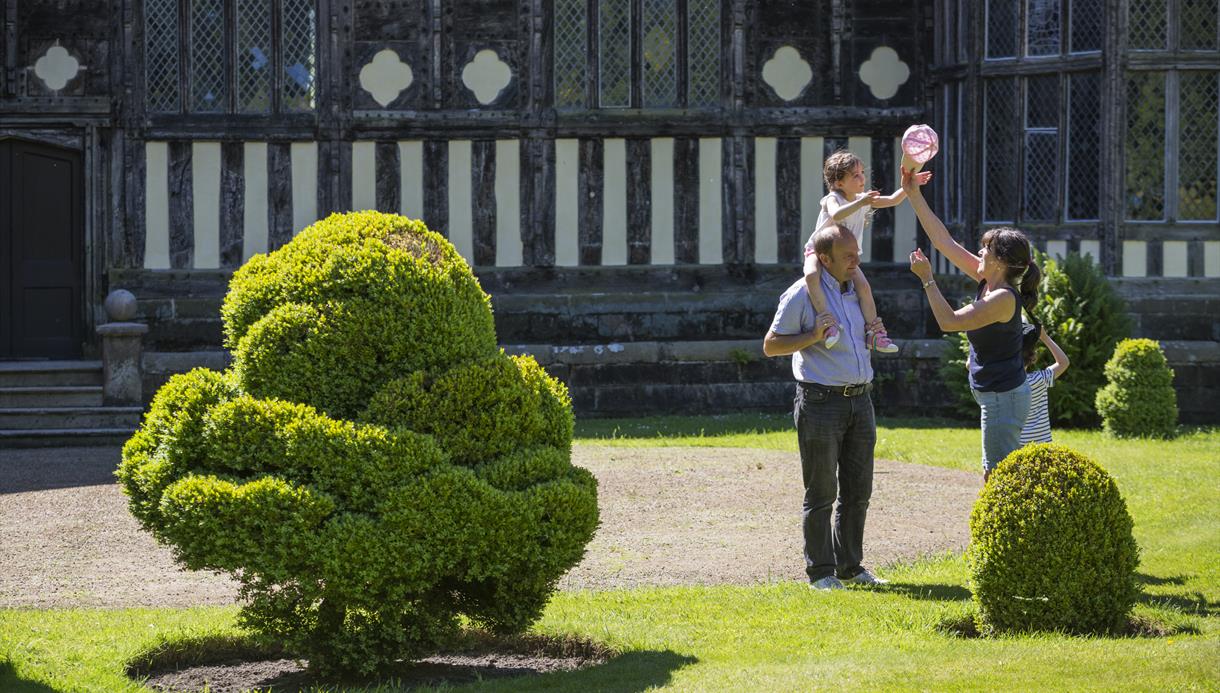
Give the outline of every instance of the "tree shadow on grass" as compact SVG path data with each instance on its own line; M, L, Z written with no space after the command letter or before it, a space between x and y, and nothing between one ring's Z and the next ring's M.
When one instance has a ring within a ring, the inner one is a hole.
M1178 575L1166 577L1153 576L1144 573L1136 572L1135 575L1137 581L1142 584L1155 585L1175 585L1180 586L1185 584L1187 580L1186 576L1182 575Z
M10 693L55 693L59 690L40 682L32 681L21 678L11 661L6 658L0 658L0 690Z
M890 583L874 588L880 592L891 592L915 599L937 601L958 601L969 600L972 596L971 591L960 585L934 584L922 584L895 582Z
M277 647L268 647L247 636L220 635L164 640L131 660L126 668L129 677L161 690L176 691L198 690L207 687L223 690L254 689L281 692L303 690L391 692L474 686L482 690L592 690L628 693L667 685L675 671L698 660L670 651L639 651L616 653L599 644L574 638L531 635L497 637L478 632L467 632L455 647L415 662L404 662L373 678L357 680L318 679Z

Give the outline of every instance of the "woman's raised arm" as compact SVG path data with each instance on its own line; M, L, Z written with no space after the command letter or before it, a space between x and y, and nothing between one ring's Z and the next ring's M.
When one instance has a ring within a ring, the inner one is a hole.
M902 183L908 199L926 233L936 249L964 273L976 281L980 279L978 268L981 258L965 248L953 238L943 223L931 209L924 197L914 173L902 168Z

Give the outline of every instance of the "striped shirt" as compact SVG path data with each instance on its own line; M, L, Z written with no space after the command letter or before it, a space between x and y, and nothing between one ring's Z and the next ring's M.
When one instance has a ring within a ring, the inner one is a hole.
M1048 389L1054 386L1054 375L1051 368L1044 369L1027 373L1027 381L1030 387L1031 395L1029 412L1027 420L1020 437L1020 444L1024 445L1032 443L1048 443L1052 442L1048 408Z

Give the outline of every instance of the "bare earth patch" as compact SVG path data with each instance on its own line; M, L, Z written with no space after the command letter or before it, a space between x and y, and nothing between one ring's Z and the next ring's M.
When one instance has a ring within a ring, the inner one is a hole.
M801 480L796 453L730 448L619 448L579 445L573 449L573 461L598 476L601 525L583 561L561 580L561 589L602 589L651 585L753 583L804 579L800 532ZM0 451L0 606L39 607L96 606L183 606L233 603L236 585L225 576L181 571L173 561L172 553L139 529L112 474L120 457L117 447ZM963 549L968 541L968 516L982 482L978 474L878 460L865 538L865 564L875 568L933 553Z

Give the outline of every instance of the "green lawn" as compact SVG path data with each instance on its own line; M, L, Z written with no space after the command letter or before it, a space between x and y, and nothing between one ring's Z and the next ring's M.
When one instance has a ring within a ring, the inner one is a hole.
M557 594L536 630L546 634L572 634L606 643L622 654L606 664L581 672L479 684L472 690L582 690L635 691L661 685L681 690L805 690L828 689L918 690L1220 690L1220 464L1220 431L1195 430L1172 442L1115 441L1090 431L1056 431L1056 440L1094 457L1116 477L1131 511L1142 552L1140 571L1146 593L1136 613L1173 631L1168 637L1088 638L1047 635L977 639L959 638L939 625L960 618L968 612L967 567L962 556L937 557L883 571L894 583L883 589L820 594L794 583L749 587L694 587ZM123 663L161 641L234 632L232 607L187 610L45 611L0 610L0 691L144 690L123 676ZM708 445L796 450L789 417L759 415L579 422L579 443L633 446ZM978 430L954 423L891 419L879 427L878 457L975 471L978 465Z

